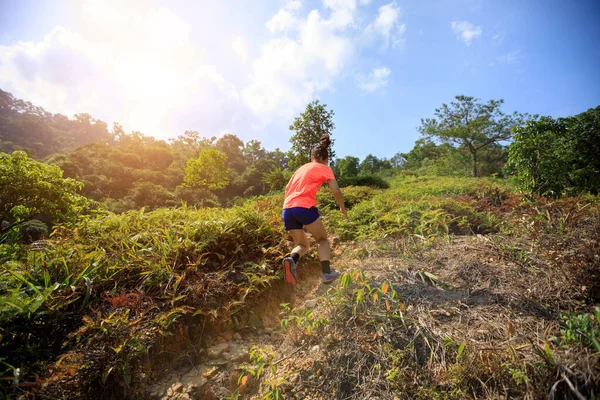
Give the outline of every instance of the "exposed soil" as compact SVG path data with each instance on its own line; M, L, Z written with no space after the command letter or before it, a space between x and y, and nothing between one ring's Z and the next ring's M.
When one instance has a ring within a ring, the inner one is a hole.
M242 318L244 322L235 328L228 322L220 326L212 327L212 335L207 340L207 348L200 350L205 361L199 364L180 367L173 370L165 369L165 377L147 390L149 399L222 399L235 393L239 386L237 382L240 374L240 364L247 363L251 347L267 345L280 350L285 340L285 336L280 327L281 303L289 303L291 308L304 307L308 304L316 303L316 299L326 291L327 286L321 283L320 266L311 260L299 263L297 271L298 283L295 287L281 281L270 288L257 300L257 304ZM253 386L249 385L245 390L251 390Z

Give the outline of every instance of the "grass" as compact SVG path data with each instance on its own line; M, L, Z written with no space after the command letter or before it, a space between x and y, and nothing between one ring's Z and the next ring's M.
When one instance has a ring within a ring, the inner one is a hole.
M451 234L461 234L488 233L500 231L502 224L495 206L500 204L510 193L509 187L493 180L443 177L435 178L420 177L394 181L392 188L385 190L346 187L344 193L349 208L348 219L343 219L336 207L331 194L326 190L320 192L318 197L323 205L324 217L329 228L345 240L378 239L390 236L401 237L417 235L423 238L447 237Z
M89 369L86 373L97 377L79 389L84 393L109 383L124 388L125 392L143 380L142 374L135 371L148 348L162 336L170 334L179 319L185 317L193 324L193 318L229 318L245 307L247 300L261 291L275 279L282 238L281 232L274 231L261 214L249 207L236 207L229 209L190 209L185 207L147 212L141 210L119 215L109 213L101 217L82 221L74 228L60 227L46 241L11 249L10 260L1 265L0 308L1 331L0 351L4 374L4 384L15 382L11 389L26 388L47 368L53 368L55 377L71 374L80 369ZM60 363L61 354L80 361L66 365Z
M597 398L600 385L600 348L597 344L599 332L600 215L597 197L565 198L551 201L517 195L505 183L489 180L421 178L395 182L390 190L361 189L362 201L352 202L348 220L343 220L327 192L321 193L324 218L330 229L350 243L344 248L361 254L363 270L380 269L378 277L368 276L363 271L346 272L337 287L318 301L326 305L319 311L284 313L282 325L294 331L288 337L298 344L318 345L321 350L318 354L303 353L280 368L282 373L294 372L293 384L280 390L292 398L296 392L316 398L362 399L368 397L414 399L517 398ZM395 244L417 235L428 241L429 246L412 248ZM485 234L461 248L459 236L472 237L475 232ZM318 320L329 322L306 329L305 324ZM458 246L455 252L447 253L453 246Z
M382 256L404 257L410 247L421 264L403 278L376 279L359 272L343 275L338 290L324 300L326 314L287 309L282 323L296 340L323 345L329 358L317 368L339 386L321 389L357 398L368 393L396 393L401 398L463 398L507 395L532 398L573 393L568 382L589 396L597 380L585 378L600 355L596 306L600 301L600 211L597 197L566 198L552 201L515 194L506 182L490 179L407 177L393 180L390 189L343 187L349 218L343 219L328 189L318 193L320 211L329 232L365 260ZM161 349L169 346L169 338L188 337L187 328L194 328L194 340L201 341L207 321L235 319L280 276L279 259L291 247L282 230L281 214L282 194L254 198L229 209L180 208L132 211L119 215L108 213L79 221L75 226L58 227L47 239L30 245L0 244L0 367L2 392L13 395L30 392L41 398L74 397L95 398L100 390L107 397L132 398L154 377L148 364L161 357ZM539 319L523 319L508 305L498 304L488 310L471 308L442 318L493 319L495 332L507 333L500 344L469 328L461 336L458 325L437 325L430 306L415 294L453 294L459 281L466 285L501 280L510 277L497 298L515 299L520 311ZM440 243L450 244L459 236L485 235L485 250L469 264L461 265L462 270L438 270L423 248L412 244L425 242L433 252ZM279 396L281 381L263 382L264 395ZM273 361L256 349L255 368L267 368ZM484 260L493 259L507 267L489 272ZM527 339L511 340L518 320ZM341 365L347 369L346 381L338 379ZM503 312L512 319L494 319ZM491 342L497 351L482 349ZM592 363L587 371L581 360Z

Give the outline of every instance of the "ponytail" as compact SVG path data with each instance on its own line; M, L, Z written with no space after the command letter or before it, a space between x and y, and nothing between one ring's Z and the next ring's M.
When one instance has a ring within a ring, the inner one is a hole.
M329 136L325 134L321 136L319 145L313 148L312 155L315 160L319 162L323 162L329 159L329 148L331 144L331 140Z

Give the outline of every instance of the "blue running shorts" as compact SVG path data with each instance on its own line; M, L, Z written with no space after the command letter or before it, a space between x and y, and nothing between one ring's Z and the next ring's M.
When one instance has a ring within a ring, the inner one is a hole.
M284 226L285 230L302 229L304 225L310 224L316 221L319 217L319 213L317 208L313 206L314 207L309 208L299 207L294 207L283 210L282 215L284 222Z

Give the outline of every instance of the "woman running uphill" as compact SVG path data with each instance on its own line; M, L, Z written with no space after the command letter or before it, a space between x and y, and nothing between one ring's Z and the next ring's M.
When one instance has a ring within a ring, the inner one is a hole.
M328 165L330 140L329 136L325 135L320 138L320 145L312 149L311 162L302 166L294 173L286 187L282 216L284 221L285 230L290 232L296 246L292 251L290 255L284 258L283 262L286 282L296 285L296 263L309 250L309 242L303 228L309 231L318 244L318 253L322 268L322 282L330 283L340 276L340 272L330 268L330 246L324 226L316 206L316 194L323 183L327 182L333 194L343 216L347 217L343 197L332 170Z

